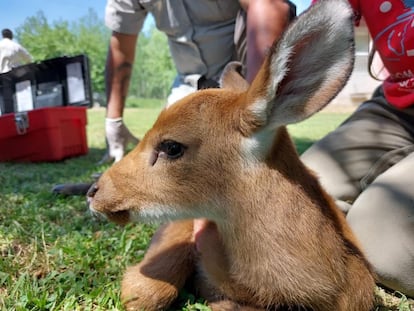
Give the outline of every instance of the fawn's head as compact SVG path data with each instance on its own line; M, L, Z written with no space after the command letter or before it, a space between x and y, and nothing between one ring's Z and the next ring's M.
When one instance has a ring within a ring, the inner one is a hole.
M322 108L342 89L352 70L354 53L352 13L346 2L341 0L321 0L297 19L285 33L282 39L274 45L254 81L249 86L237 72L237 65L233 63L228 65L222 76L222 88L203 90L188 96L162 111L154 125L147 133L135 149L105 172L89 193L92 209L105 214L111 219L120 223L139 218L162 219L192 218L205 217L218 222L224 215L223 207L238 195L240 182L245 184L245 191L249 191L247 175L262 174L269 168L266 163L272 156L270 150L274 150L278 129L307 118ZM285 155L285 161L298 156L294 153Z

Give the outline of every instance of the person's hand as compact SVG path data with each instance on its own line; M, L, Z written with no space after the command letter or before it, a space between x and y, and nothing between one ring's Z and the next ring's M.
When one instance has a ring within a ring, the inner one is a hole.
M209 273L220 277L221 280L225 280L228 275L228 270L229 264L224 245L217 228L217 225L213 222L206 219L194 219L193 228L193 232L196 249L199 254L204 267Z
M131 144L135 145L139 143L139 139L134 136L124 124L122 118L118 118L114 119L106 118L105 124L105 128L107 148L107 152L103 158L100 162L101 164L113 161L117 162L122 159L126 152L127 146Z

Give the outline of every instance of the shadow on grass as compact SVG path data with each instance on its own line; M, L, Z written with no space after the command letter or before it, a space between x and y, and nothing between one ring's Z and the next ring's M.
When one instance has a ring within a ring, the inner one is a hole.
M0 194L50 191L55 184L66 183L71 183L88 182L92 181L92 175L96 173L102 172L108 168L110 164L100 165L98 163L102 158L105 152L105 149L90 148L88 153L82 156L65 159L61 161L51 162L40 162L36 163L24 162L6 162L0 163L0 183L3 187L0 187Z

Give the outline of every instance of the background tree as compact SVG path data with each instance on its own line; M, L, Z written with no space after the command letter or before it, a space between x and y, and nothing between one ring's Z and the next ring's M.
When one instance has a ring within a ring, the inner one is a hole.
M93 92L104 93L104 75L105 63L110 32L92 8L87 15L72 23L64 20L60 20L50 24L42 11L37 12L34 16L28 17L22 25L16 29L16 36L18 40L32 55L35 61L41 61L47 59L64 56L73 56L85 53L89 58ZM139 98L156 98L165 99L168 94L176 72L170 56L167 40L164 34L157 30L152 22L146 31L140 34L138 42L137 55L129 94Z
M103 92L104 88L103 78L104 72L104 62L106 55L107 44L109 36L109 32L98 17L95 11L90 9L86 16L71 24L66 21L62 20L49 24L43 12L39 11L36 15L26 19L22 26L18 27L15 35L18 39L32 55L35 61L41 61L47 59L64 56L72 56L82 54L86 54L89 58L91 66L90 67L92 87L95 92Z
M150 25L149 30L139 35L139 39L131 84L131 93L138 97L155 98L165 99L168 95L174 78L176 74L176 70L171 58L167 40L165 34L157 30L154 25Z
M104 93L104 74L108 43L110 32L99 18L94 10L90 9L88 15L87 15L74 24L71 31L77 35L77 44L81 53L87 54L91 64L91 79L93 82L93 88L95 92Z

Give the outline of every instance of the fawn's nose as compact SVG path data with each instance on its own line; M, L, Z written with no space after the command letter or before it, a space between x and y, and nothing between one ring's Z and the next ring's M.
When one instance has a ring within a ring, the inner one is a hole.
M87 193L87 197L89 198L93 198L96 193L97 192L99 188L97 184L95 182L89 189Z

